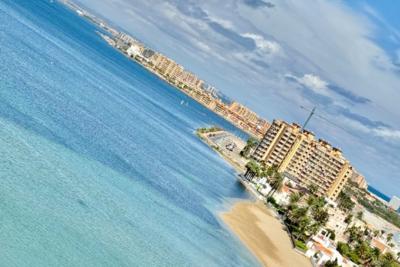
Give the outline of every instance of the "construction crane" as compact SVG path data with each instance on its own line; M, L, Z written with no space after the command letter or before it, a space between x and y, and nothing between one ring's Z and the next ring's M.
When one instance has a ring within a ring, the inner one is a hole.
M313 108L310 113L307 119L303 125L302 130L304 131L307 125L311 119L314 114L315 114L316 108L317 107L313 107ZM301 106L301 108L306 109L305 107Z
M339 128L346 132L350 134L355 135L355 134L351 132L347 129L342 126L335 123L330 120L329 119L322 116L317 113L316 112L316 107L313 107L312 109L304 107L305 106L300 106L300 108L310 112L304 124L303 125L302 130L305 130L306 127L310 121L313 116L314 118L314 116L334 126L335 127Z

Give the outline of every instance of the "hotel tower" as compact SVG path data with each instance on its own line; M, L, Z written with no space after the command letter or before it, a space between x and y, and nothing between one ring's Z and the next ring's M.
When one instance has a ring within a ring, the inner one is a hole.
M252 156L256 161L263 162L268 166L277 166L279 171L289 178L297 182L306 188L312 184L317 187L317 195L329 197L331 200L335 200L352 174L352 168L349 162L343 156L341 151L322 139L316 140L314 134L308 131L303 130L301 126L294 123L290 124L280 120L274 120L272 124L259 144Z

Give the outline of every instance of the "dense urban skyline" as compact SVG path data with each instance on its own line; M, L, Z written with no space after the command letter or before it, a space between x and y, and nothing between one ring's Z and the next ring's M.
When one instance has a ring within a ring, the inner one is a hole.
M319 114L327 118L340 127L325 122L315 117L309 128L342 148L347 156L366 177L371 184L390 195L400 194L394 184L399 183L399 156L396 152L400 148L399 113L396 101L400 99L400 93L395 87L400 81L398 51L400 36L396 26L399 22L387 7L383 4L378 7L371 1L357 1L348 6L341 2L315 2L311 5L288 1L279 3L254 0L238 1L226 1L223 9L215 0L204 3L193 1L188 2L176 1L144 1L134 5L124 0L110 1L79 0L85 5L151 46L176 60L229 96L252 108L267 119L280 118L290 121L301 121L305 119L307 111L301 110L300 106L310 107L317 106Z

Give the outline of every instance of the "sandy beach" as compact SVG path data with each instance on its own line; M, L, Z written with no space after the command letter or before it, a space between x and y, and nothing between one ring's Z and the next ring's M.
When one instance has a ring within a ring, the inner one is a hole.
M309 259L293 250L289 237L280 221L260 202L239 202L229 211L221 214L221 218L259 260L264 266L273 267L290 267L294 266L299 267L310 267L311 263Z

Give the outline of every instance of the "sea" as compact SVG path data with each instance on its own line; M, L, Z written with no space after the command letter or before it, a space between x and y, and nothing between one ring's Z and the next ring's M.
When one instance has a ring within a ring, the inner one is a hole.
M236 180L234 170L208 147L197 138L194 132L199 127L218 125L245 138L245 134L107 45L96 33L99 29L56 1L36 0L0 0L0 266L207 266L259 266L258 262L239 240L220 220L218 215L237 201L251 198ZM179 105L183 99L189 105Z
M377 189L373 187L370 185L368 185L368 191L373 194L377 196L383 200L387 202L389 202L391 198L391 197L388 196L383 193Z

